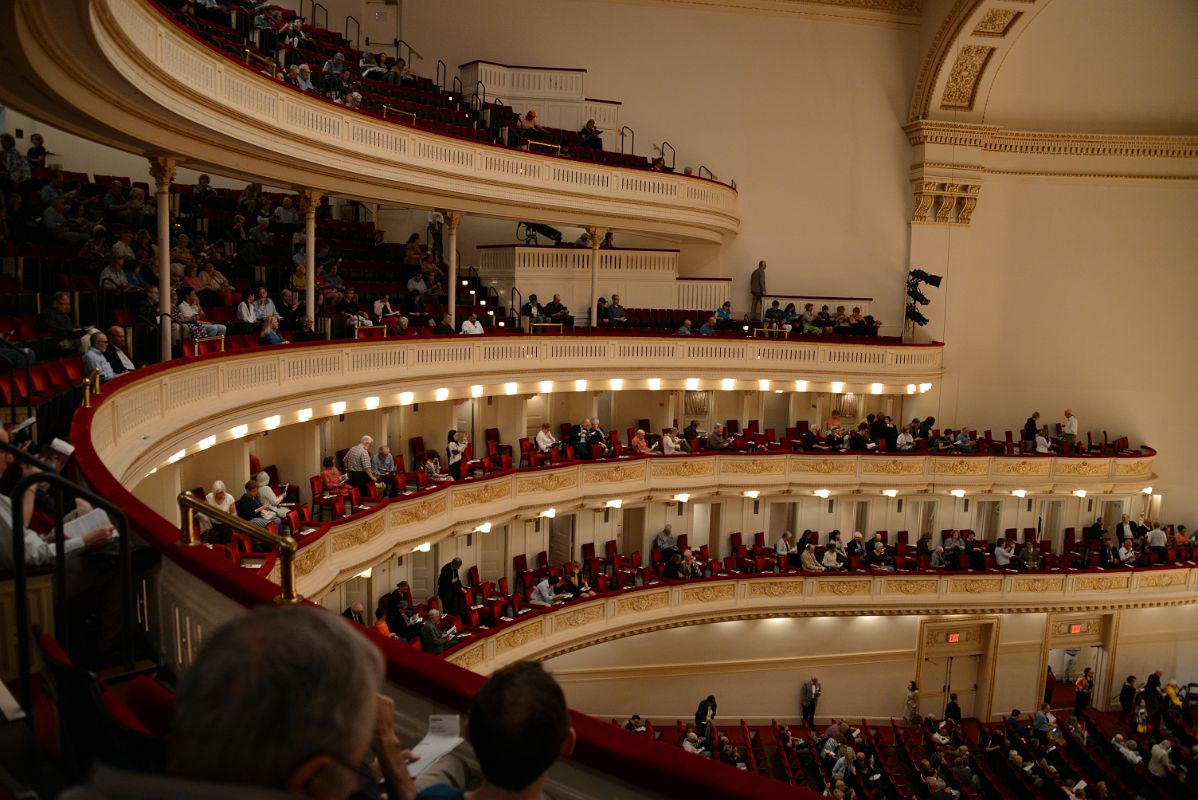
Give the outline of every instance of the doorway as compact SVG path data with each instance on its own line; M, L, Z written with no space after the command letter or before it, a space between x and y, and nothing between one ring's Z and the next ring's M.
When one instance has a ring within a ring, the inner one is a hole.
M480 574L484 580L496 580L501 576L505 575L507 566L506 547L508 536L508 526L505 525L494 529L489 533L479 534L482 538L480 552ZM508 578L514 580L516 576L512 575Z
M550 565L560 565L573 560L574 514L555 516L550 522L548 556Z
M933 714L938 719L943 719L945 708L952 694L956 694L962 717L975 717L981 654L976 654L937 656L925 658L921 672L920 696L921 714Z
M617 542L618 551L622 553L629 553L636 550L648 552L645 539L646 516L647 510L644 505L620 509L610 509L609 513L617 516L617 532L615 538Z
M1049 651L1048 666L1052 671L1055 678L1054 688L1048 701L1053 709L1072 709L1075 697L1074 683L1083 673L1086 668L1090 668L1095 679L1100 675L1104 651L1103 647L1096 645L1082 645L1084 646L1054 648ZM1093 692L1090 700L1094 702Z
M790 404L790 394L782 392L765 393L763 407L763 429L774 429L779 438L783 436L789 424Z
M411 569L410 585L414 602L418 604L425 598L435 595L434 566L434 557L432 552L424 552L417 550L410 554Z

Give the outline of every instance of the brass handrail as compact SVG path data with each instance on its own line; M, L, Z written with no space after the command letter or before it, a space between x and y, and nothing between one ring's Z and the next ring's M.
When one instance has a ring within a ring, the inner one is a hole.
M360 335L360 332L365 331L382 331L382 338L387 338L388 327L385 325L368 325L364 326L358 326L354 328L354 339L365 338L375 338L373 337L364 337Z
M252 59L270 68L270 77L274 78L278 76L279 68L275 61L269 58L261 56L249 49L244 49L244 62L248 67Z
M534 146L542 147L553 151L560 154L562 148L560 144L530 139L527 142L529 150Z
M181 513L179 546L189 547L201 544L194 531L194 513L199 512L205 514L214 522L222 524L274 548L279 555L281 594L274 599L277 605L299 604L304 598L296 591L294 561L298 545L292 536L275 534L256 526L198 499L188 492L178 494L177 500Z
M388 112L409 116L411 124L415 124L417 117L415 113L385 104L382 105L383 117L386 120Z
M222 353L225 352L225 335L216 335L210 336L195 337L190 340L193 342L193 355L200 355L199 348L199 344L214 341L218 341L220 346L218 352Z
M91 408L91 398L93 394L97 395L101 394L101 385L100 372L97 367L90 374L85 377L82 385L83 391L83 408Z

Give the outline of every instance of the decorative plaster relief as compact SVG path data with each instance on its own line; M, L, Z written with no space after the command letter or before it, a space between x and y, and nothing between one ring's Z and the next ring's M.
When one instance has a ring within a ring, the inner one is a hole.
M445 513L447 509L447 495L440 494L434 497L411 504L406 503L399 507L392 510L390 522L391 526L399 526L428 520L432 517Z
M485 642L481 642L475 646L452 655L447 660L455 665L465 669L469 669L482 663L485 658Z
M775 598L802 596L805 592L805 582L800 580L792 581L770 582L754 582L750 584L748 593L750 598L762 597Z
M939 587L939 580L927 580L898 579L885 581L885 594L919 595L936 594Z
M712 476L714 467L712 459L704 459L699 461L680 461L676 463L660 462L653 463L651 469L653 478L683 478Z
M618 599L618 613L639 613L665 607L669 605L668 591L661 591L652 593L636 595Z
M1063 576L1046 578L1036 577L1016 577L1013 582L1013 592L1018 593L1036 593L1064 591L1065 580Z
M584 475L584 482L588 484L598 484L622 482L645 479L645 463L633 465L619 465L601 469L585 470Z
M950 579L949 592L963 592L971 594L997 593L1001 591L1003 578L956 578Z
M728 584L714 586L708 585L684 588L682 594L682 601L686 603L691 602L706 603L730 600L735 597L735 586Z
M990 8L982 18L973 30L973 35L979 36L1004 37L1022 14L1022 12L1003 8Z
M820 580L817 584L817 594L823 595L830 594L841 596L867 595L871 592L872 581L868 579L860 580L848 580L827 578Z
M1076 576L1073 585L1075 590L1084 591L1107 591L1123 589L1128 589L1130 584L1130 574L1122 575L1090 576Z
M1047 476L1049 473L1050 461L1023 460L1016 462L1001 460L996 460L993 472L997 475L1036 476Z
M517 495L535 494L577 487L577 474L573 472L556 472L534 477L520 479L517 484Z
M742 460L738 459L721 462L720 469L721 474L768 475L783 475L784 465L780 460Z
M1185 585L1188 577L1185 572L1178 570L1168 570L1152 573L1137 573L1136 588L1164 588Z
M602 602L596 602L585 607L553 616L554 628L559 629L579 627L603 620L604 616L604 607Z
M1138 460L1134 461L1117 461L1115 467L1115 476L1133 476L1147 474L1151 473L1153 464L1152 460Z
M493 502L511 497L511 480L482 486L476 489L461 492L454 495L454 507L462 507Z
M494 637L496 654L525 645L541 637L543 633L543 621L538 621L518 627Z
M368 542L380 535L384 529L384 519L380 513L366 518L362 524L346 530L338 530L333 537L333 552L337 553Z
M918 461L897 458L884 461L876 461L862 460L862 473L868 475L890 475L894 476L913 475L923 475L923 464Z
M941 101L940 107L947 110L958 109L972 111L977 87L983 71L996 48L987 46L973 45L965 45L960 48L955 63L951 69Z
M1108 474L1109 467L1108 463L1083 461L1077 463L1061 460L1056 463L1056 474L1064 476L1093 477L1102 477Z
M954 461L944 460L935 460L934 465L935 474L942 475L967 476L981 476L987 473L988 464L987 460L968 459L958 459Z
M828 458L815 460L802 458L795 458L791 460L791 472L802 474L839 475L855 475L856 465L851 461Z
M300 549L296 555L294 562L294 572L297 579L310 573L320 565L326 558L326 536L313 545Z

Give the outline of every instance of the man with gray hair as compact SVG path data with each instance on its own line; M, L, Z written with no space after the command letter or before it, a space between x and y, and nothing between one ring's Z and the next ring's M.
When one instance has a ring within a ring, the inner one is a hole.
M310 606L260 608L233 619L210 636L178 686L168 775L120 771L97 764L90 785L70 790L62 796L68 800L179 798L348 798L362 788L359 770L371 751L378 760L389 798L412 799L417 792L405 766L411 759L394 734L394 702L380 694L384 665L379 651L334 614Z
M374 439L368 435L363 435L359 444L349 449L344 458L344 464L348 482L365 495L367 483L373 483L379 481L372 467L370 450Z
M439 655L453 643L455 631L453 628L443 631L440 627L442 613L437 609L429 609L425 621L421 629L421 644L424 651L433 655Z

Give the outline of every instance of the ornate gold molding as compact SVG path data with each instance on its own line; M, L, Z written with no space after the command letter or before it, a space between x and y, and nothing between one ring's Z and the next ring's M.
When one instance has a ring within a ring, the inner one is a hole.
M822 579L817 584L816 594L821 595L852 596L869 594L872 586L872 579Z
M1115 475L1121 477L1151 474L1153 461L1149 459L1147 460L1125 461L1117 461L1115 465Z
M918 120L903 127L912 146L932 144L980 149L984 151L1038 155L1057 155L1138 158L1198 159L1198 136L1142 135L1107 134L1011 130L1001 126L936 120ZM972 170L986 170L979 166L967 166ZM952 168L951 164L937 165Z
M1188 576L1185 572L1178 570L1166 570L1152 573L1138 573L1136 581L1136 588L1164 588L1187 585Z
M527 644L543 636L543 620L538 620L520 626L496 635L494 638L495 644L494 650L496 654Z
M974 45L963 45L959 50L955 61L950 71L944 91L941 98L940 108L947 110L972 110L975 102L976 92L982 73L996 48L988 46Z
M620 598L617 604L617 614L630 613L639 613L665 607L669 604L668 590L660 591L634 595Z
M712 460L707 459L696 461L653 462L651 468L652 478L687 478L712 476L714 469Z
M721 462L720 469L721 474L766 475L782 474L784 470L784 465L781 460L745 460L738 459Z
M1078 462L1072 462L1065 460L1057 461L1055 471L1057 475L1084 477L1102 477L1108 474L1110 467L1109 463L1084 461Z
M300 550L295 557L294 570L296 578L302 577L310 573L320 565L326 559L326 546L327 536L313 544Z
M428 520L432 517L445 513L447 509L447 495L443 493L414 504L407 504L392 510L390 522L392 526L399 526Z
M1100 591L1125 590L1129 588L1131 577L1130 573L1120 575L1105 575L1101 576L1083 575L1074 577L1073 588L1079 591Z
M977 36L1004 38L1023 13L1012 9L1000 8L990 8L974 28L972 34Z
M465 669L470 669L482 663L485 659L485 643L481 642L476 645L453 654L446 659L447 661Z
M982 461L974 459L959 459L955 460L934 460L934 472L939 475L969 476L986 475L988 465Z
M1063 577L1016 577L1013 582L1013 593L1030 593L1057 592L1064 591L1065 581Z
M511 494L511 480L487 484L472 490L457 492L453 495L454 507L460 507L490 503L509 498Z
M1001 591L1003 578L997 577L991 578L952 578L949 582L949 592L962 592L970 594L978 594L997 593Z
M893 458L885 461L862 460L861 473L867 475L889 475L894 476L923 475L923 464L906 459Z
M690 602L707 603L733 599L735 595L735 586L730 584L723 584L719 585L706 585L685 587L682 592L682 599L684 603Z
M776 598L802 596L805 592L805 582L800 580L789 581L765 582L758 581L750 584L748 588L748 597L753 598L759 597Z
M361 524L345 530L338 529L333 536L333 552L337 553L368 542L380 535L384 529L384 519L382 514L377 514L366 517Z
M1049 474L1050 461L1021 460L1017 462L1002 461L995 464L994 471L995 475L1038 476L1045 476Z
M552 616L554 628L572 628L584 626L604 619L604 605L602 601L598 601L578 609Z
M886 580L885 585L885 594L897 594L910 596L915 595L924 595L937 593L939 589L939 579L923 580L902 579L898 580Z
M917 223L929 223L953 225L968 225L976 208L980 193L980 183L963 181L920 180L915 182L915 208L911 221Z
M585 470L583 479L585 483L590 484L616 483L637 480L643 480L645 476L645 463L612 466L600 469L591 469Z
M855 464L849 461L830 458L815 460L800 458L792 458L790 465L792 472L802 474L837 475L850 475L855 474L856 468Z
M517 495L524 495L545 492L558 491L564 489L574 488L578 485L576 472L553 472L533 477L519 479L517 483Z

